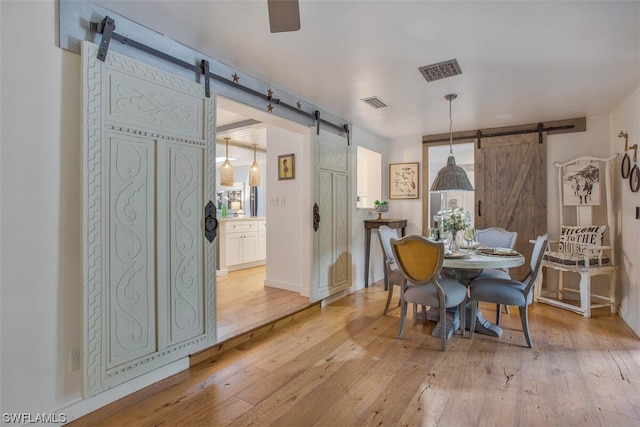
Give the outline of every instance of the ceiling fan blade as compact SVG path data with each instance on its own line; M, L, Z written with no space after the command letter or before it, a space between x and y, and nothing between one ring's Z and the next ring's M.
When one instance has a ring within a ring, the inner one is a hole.
M271 33L295 31L300 30L300 24L299 5L298 0L268 0L268 6L270 29Z

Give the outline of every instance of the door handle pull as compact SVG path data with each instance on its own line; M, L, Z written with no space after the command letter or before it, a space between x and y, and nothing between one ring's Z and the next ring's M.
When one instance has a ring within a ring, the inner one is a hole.
M204 217L204 221L205 237L209 242L213 242L217 234L217 229L219 224L216 215L216 210L215 206L212 201L209 201L205 207Z
M314 203L313 212L313 224L314 232L318 232L317 231L319 227L320 220L319 207L317 203Z

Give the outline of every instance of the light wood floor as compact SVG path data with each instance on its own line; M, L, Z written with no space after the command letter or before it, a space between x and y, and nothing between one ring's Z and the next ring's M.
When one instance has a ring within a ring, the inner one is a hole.
M510 315L503 314L504 335L499 339L476 334L473 340L456 335L448 343L446 352L440 352L440 340L430 334L434 326L408 323L402 340L396 339L399 319L399 309L382 316L385 293L378 284L322 308L319 312L219 355L78 420L74 425L135 426L362 426L366 425L457 426L640 426L640 341L618 316L599 310L591 320L552 306L533 304L530 309L530 321L535 349L526 349L517 308L512 308ZM481 307L488 319L494 319L492 306Z
M301 296L297 293L264 286L266 270L265 265L251 268L229 272L228 275L217 277L217 337L220 342L302 308L309 305L309 298Z

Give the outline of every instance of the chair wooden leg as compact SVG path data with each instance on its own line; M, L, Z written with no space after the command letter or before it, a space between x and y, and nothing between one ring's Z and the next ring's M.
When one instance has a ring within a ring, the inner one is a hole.
M501 304L497 304L496 319L496 325L498 325L500 324L501 316L501 309L502 305Z
M470 329L469 338L473 338L476 322L476 318L478 306L478 301L471 300L471 310Z
M510 314L510 309L508 305L504 305L505 311L506 314Z
M413 306L413 325L415 326L417 323L417 319L418 315L417 314L417 310L418 304L414 303Z
M581 307L583 312L584 317L589 318L591 317L591 295L590 276L589 272L580 272L580 281L579 286Z
M422 305L422 312L423 324L427 325L425 324L429 323L427 321L427 313L426 306Z
M531 338L529 329L528 314L528 305L526 305L519 307L519 308L522 325L523 331L529 348L533 348L533 344Z
M400 324L399 331L397 337L399 339L401 339L403 335L404 325L405 327L405 322L407 314L407 303L408 302L404 301L401 304L401 309Z
M440 336L441 334L441 351L445 351L447 335L447 330L446 319L447 321L446 314L446 310L444 301L440 301L440 322L442 322L442 326Z
M387 301L384 309L384 313L382 314L387 314L387 313L389 309L390 303L392 299L393 291L393 285L389 285Z
M466 320L466 298L460 305L458 309L459 311L460 328L461 336L463 337L465 336Z

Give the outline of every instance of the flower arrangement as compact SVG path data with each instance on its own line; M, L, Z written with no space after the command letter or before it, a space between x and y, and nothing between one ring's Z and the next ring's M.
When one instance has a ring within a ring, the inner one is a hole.
M471 216L469 211L464 211L464 208L460 207L456 208L450 208L444 211L440 211L438 215L444 232L451 232L455 234L470 227L471 221Z
M378 214L378 219L381 219L381 215L383 212L387 212L389 211L389 207L387 201L374 200L374 209Z

